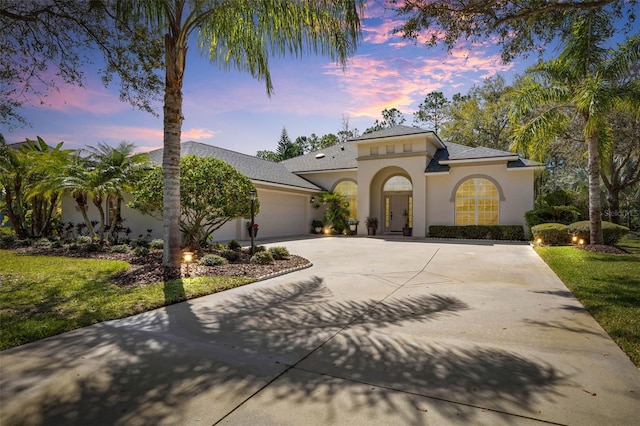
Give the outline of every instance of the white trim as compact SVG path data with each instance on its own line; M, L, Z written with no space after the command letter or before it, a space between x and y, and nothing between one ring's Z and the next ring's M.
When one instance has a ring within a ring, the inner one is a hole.
M546 166L525 166L523 167L513 167L509 168L508 166L507 171L509 172L525 171L536 170L542 170L546 169Z
M434 175L446 175L450 174L450 169L449 171L431 172L425 172L425 176Z
M511 156L507 157L483 157L475 159L446 160L439 161L440 164L444 165L455 164L474 163L487 162L510 161L515 161L519 160L519 156Z
M358 172L358 168L344 168L340 169L324 169L318 170L302 171L298 171L292 172L293 174L298 175L310 174L325 173L331 173L347 171L347 172L354 171Z
M314 189L299 187L288 185L280 184L264 181L259 180L251 179L251 181L254 185L259 184L265 186L271 186L276 188L287 189L293 191L306 192L313 193L317 193L323 191L320 189Z

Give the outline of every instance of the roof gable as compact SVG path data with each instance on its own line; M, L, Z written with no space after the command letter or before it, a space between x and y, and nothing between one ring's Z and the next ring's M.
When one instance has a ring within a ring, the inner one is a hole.
M319 171L348 170L357 168L357 147L353 144L348 142L344 144L338 144L300 156L285 160L281 162L288 170L294 173L298 173Z
M423 134L434 134L434 132L430 131L420 128L401 125L397 125L392 127L383 129L369 133L363 135L357 138L352 139L351 141L360 141L376 139L393 137L414 135Z

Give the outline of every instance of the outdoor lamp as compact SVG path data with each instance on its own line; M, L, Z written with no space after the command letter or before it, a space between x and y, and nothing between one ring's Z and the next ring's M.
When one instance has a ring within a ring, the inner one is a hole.
M578 239L579 238L575 235L573 235L572 238L572 243L575 244L577 243Z
M579 239L578 243L580 244L578 245L584 245L585 243L584 239Z
M185 276L188 277L190 276L189 271L189 264L193 261L193 257L194 253L189 251L187 251L183 253L183 258L184 262L186 265L186 272Z
M315 197L316 196L311 196L310 200L310 204L314 204L316 200Z

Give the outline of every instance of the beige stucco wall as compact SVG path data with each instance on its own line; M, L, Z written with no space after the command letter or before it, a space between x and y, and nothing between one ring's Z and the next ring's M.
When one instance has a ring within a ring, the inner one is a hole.
M427 175L426 220L427 228L432 225L455 225L455 203L452 197L457 184L473 176L488 176L497 181L502 191L505 200L500 200L499 223L503 225L525 225L524 213L533 208L534 200L534 169L521 169L509 171L504 162L499 164L483 165L475 163L452 166L449 174L439 174Z
M310 202L312 192L291 190L270 187L262 184L256 184L260 206L260 212L255 216L255 221L259 226L257 240L273 237L295 236L309 234L312 216L315 210ZM126 203L131 200L127 193L122 208L122 216L124 220L124 226L133 229L130 238L135 238L141 235L147 235L147 230L151 229L151 238L163 238L162 222L150 216L143 215L138 211L127 207ZM244 241L250 238L246 228L247 219L237 218L227 223L213 233L213 241L222 242L232 240ZM73 198L67 195L62 199L62 222L84 223L82 216ZM90 202L88 213L90 220L98 220L98 212L96 207Z

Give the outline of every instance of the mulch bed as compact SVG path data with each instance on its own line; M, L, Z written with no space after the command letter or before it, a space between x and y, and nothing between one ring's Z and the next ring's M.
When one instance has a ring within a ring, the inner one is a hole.
M277 260L271 264L253 264L249 262L250 256L246 249L240 250L240 261L224 265L212 267L201 265L196 262L190 264L187 272L186 264L182 264L180 270L166 270L162 265L162 250L151 250L147 256L137 257L130 253L110 253L106 251L99 251L91 252L84 250L70 250L65 247L52 248L28 246L12 248L16 253L63 256L78 258L85 258L126 261L131 265L126 271L116 274L112 277L112 282L123 287L142 286L175 278L211 276L242 276L259 279L301 269L311 265L311 261L296 255L291 255L282 260Z

